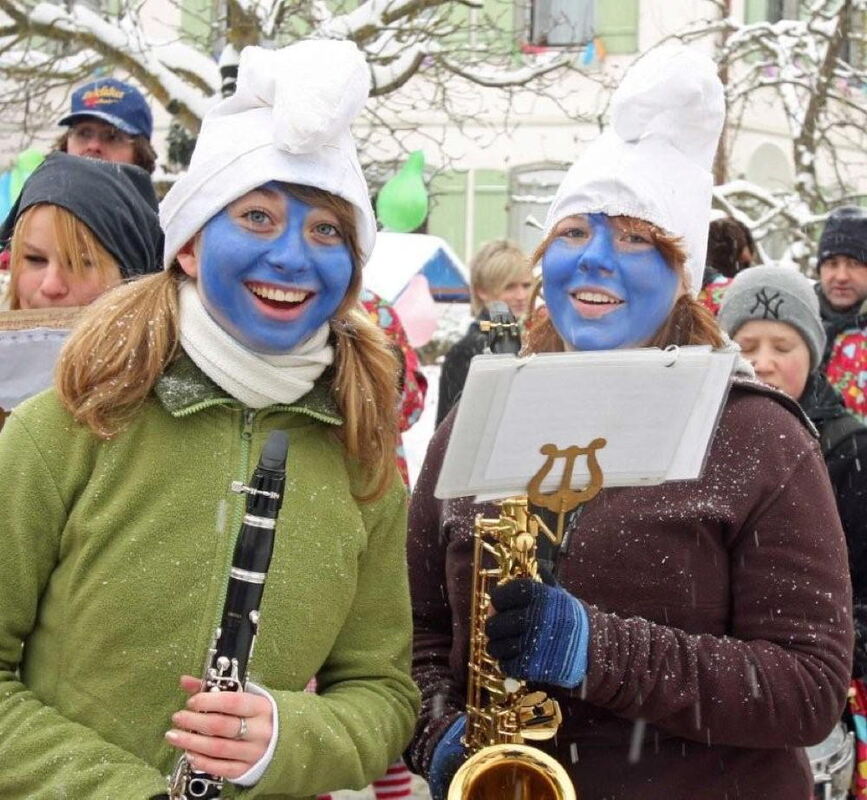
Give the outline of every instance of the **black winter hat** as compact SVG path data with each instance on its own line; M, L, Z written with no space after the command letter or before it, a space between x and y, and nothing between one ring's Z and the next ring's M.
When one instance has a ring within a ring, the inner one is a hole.
M84 223L116 261L122 276L126 278L161 271L164 239L157 213L158 204L150 177L144 170L136 166L109 162L71 155L61 152L52 152L28 178L0 230L0 238L4 243L11 239L17 219L27 208L39 204L49 204L63 207Z
M844 206L834 210L828 217L819 241L818 260L819 267L826 260L836 255L845 255L867 264L867 214L864 209L856 206Z

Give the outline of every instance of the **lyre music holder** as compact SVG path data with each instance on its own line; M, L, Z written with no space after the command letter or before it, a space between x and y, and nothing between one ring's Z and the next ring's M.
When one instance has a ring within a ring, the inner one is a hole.
M564 533L565 515L576 507L593 499L603 487L603 474L595 452L607 444L606 438L596 437L586 448L575 445L559 450L554 443L546 443L540 449L540 453L546 457L545 463L532 477L527 488L528 500L535 506L546 509L558 515L557 528L554 543L558 545L562 542ZM571 487L575 460L582 455L587 457L590 481L583 489L577 490ZM547 492L542 490L542 483L552 470L557 459L564 461L560 482L557 488Z

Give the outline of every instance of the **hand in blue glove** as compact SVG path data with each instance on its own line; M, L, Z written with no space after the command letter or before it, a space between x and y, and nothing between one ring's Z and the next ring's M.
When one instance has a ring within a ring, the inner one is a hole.
M497 660L503 673L516 679L552 684L567 688L573 688L580 684L587 671L589 639L589 619L582 603L558 585L552 585L528 579L515 579L492 589L491 602L496 612L486 623L486 633L489 638L487 650Z
M461 714L444 733L434 750L429 768L428 781L432 800L444 800L447 794L449 786L456 772L467 758L468 754L466 749L461 740L465 733L466 725L466 714Z

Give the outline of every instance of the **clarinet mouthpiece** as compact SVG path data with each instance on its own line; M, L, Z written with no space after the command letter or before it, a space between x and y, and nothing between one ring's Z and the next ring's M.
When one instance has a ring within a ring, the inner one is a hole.
M280 471L284 470L287 456L289 439L287 432L282 430L275 430L270 433L262 451L260 459L260 467L267 470L274 471Z

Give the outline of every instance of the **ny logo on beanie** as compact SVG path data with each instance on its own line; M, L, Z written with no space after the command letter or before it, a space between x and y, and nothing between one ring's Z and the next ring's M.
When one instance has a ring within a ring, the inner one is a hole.
M755 303L749 312L753 315L758 309L762 308L762 318L766 319L771 318L778 320L780 316L780 308L784 301L779 291L768 297L768 290L763 288L755 294Z

